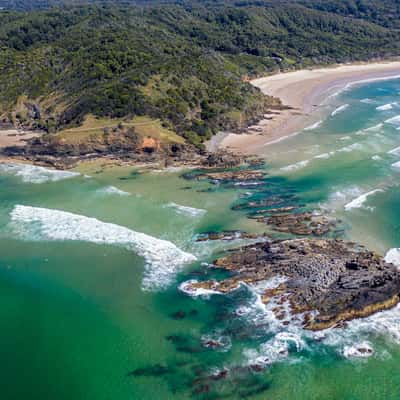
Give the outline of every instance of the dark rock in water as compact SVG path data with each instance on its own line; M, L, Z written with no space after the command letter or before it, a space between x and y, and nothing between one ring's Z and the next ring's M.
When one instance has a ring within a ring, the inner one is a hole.
M266 391L270 389L270 384L268 383L262 383L264 384L260 384L252 388L246 390L242 389L239 390L239 394L241 397L242 398L248 398L248 397L257 395Z
M186 313L183 311L178 311L171 314L171 316L172 318L177 320L184 319L186 317Z
M209 153L203 162L203 166L214 168L231 168L243 164L250 166L260 166L264 165L264 159L252 156L245 156L235 153L229 152L225 150L221 150L217 152Z
M260 235L256 234L249 233L241 231L223 231L221 232L208 232L202 233L197 235L196 241L200 242L207 241L220 240L224 240L229 241L237 239L255 239L260 237Z
M208 385L199 385L194 389L193 393L197 395L207 393L210 391L210 386Z
M306 236L310 235L317 236L323 236L336 231L336 226L337 222L335 219L313 212L301 212L297 213L281 213L259 218L257 220L273 227L273 229L279 232L287 233L300 236ZM264 212L269 212L269 210L261 210Z
M199 353L204 351L205 349L201 347L197 341L190 337L182 335L170 335L166 337L166 340L169 341L174 344L176 350L180 352L187 353Z
M294 314L301 314L304 327L313 331L339 325L344 321L367 316L379 311L393 307L399 302L400 286L400 273L394 265L385 262L382 257L356 244L340 240L326 239L293 239L259 243L233 250L227 256L214 261L217 267L233 272L234 276L221 281L193 282L193 289L202 288L216 290L222 292L229 292L235 289L243 282L251 285L277 276L285 277L286 281L274 289L266 290L262 297L263 303L268 303L272 297L281 297L280 303L289 300Z
M173 369L164 364L157 364L142 368L140 368L136 369L128 373L127 376L136 376L134 377L143 376L162 376L173 372Z
M197 315L198 313L198 311L194 309L193 309L188 312L188 313L184 311L180 310L175 312L170 315L172 319L180 320L186 318L187 316L191 316L192 317Z
M186 344L188 339L184 336L180 335L168 335L167 337L166 335L166 340L171 342L174 344Z
M289 196L284 196L272 195L274 196L269 196L268 198L256 201L250 201L242 203L239 204L232 207L233 210L258 209L256 208L275 206L282 204L286 202L295 200L294 196L287 197ZM290 209L290 210L298 208L299 207L294 207ZM267 211L272 212L272 209Z
M194 179L201 180L205 179L209 180L213 183L228 182L244 183L252 180L252 185L256 181L264 178L267 174L263 171L259 170L240 169L242 170L228 171L209 172L207 171L202 173L195 176Z

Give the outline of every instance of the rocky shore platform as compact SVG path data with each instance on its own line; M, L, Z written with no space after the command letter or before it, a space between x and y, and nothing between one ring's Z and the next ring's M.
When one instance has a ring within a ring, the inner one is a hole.
M214 266L232 273L232 277L219 281L191 282L185 289L195 291L202 289L228 293L236 289L243 283L250 285L258 284L276 277L282 278L279 286L264 291L260 297L265 305L271 301L278 305L273 310L278 319L283 319L285 311L284 304L289 304L292 316L301 321L303 328L311 330L319 330L339 326L351 319L368 316L376 312L391 308L399 302L400 286L400 273L394 265L385 262L383 258L359 245L336 239L291 239L287 240L266 241L232 250L226 256L215 261Z

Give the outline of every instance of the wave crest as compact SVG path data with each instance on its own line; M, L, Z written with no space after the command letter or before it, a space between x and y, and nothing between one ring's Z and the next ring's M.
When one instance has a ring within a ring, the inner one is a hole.
M171 242L155 238L149 235L131 230L125 227L110 223L106 223L96 219L64 211L20 205L16 205L11 213L11 227L16 234L23 238L31 240L53 240L62 241L66 240L83 241L98 244L116 245L135 252L145 259L145 272L142 284L143 290L150 290L162 288L168 286L182 265L190 263L196 260L195 256L181 250Z
M9 174L20 177L23 182L30 183L39 184L47 182L53 182L66 179L72 178L81 175L77 172L56 170L38 166L28 164L12 163L0 163L0 173L4 173Z

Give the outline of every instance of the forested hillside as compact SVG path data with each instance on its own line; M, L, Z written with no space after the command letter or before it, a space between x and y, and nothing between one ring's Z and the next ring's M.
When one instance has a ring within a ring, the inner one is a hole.
M400 54L400 33L397 29L399 12L397 2L387 0L377 1L301 0L289 3L284 1L239 2L226 4L211 1L204 5L195 2L160 4L153 2L108 2L78 6L76 2L56 0L5 0L0 15L0 114L4 121L46 129L51 132L81 123L86 115L115 118L142 116L161 120L164 127L176 132L191 143L199 145L219 129L237 129L260 117L273 102L248 83L248 78L280 69L300 68L314 65L392 57ZM15 11L37 7L44 9L27 12ZM47 9L50 4L61 7Z

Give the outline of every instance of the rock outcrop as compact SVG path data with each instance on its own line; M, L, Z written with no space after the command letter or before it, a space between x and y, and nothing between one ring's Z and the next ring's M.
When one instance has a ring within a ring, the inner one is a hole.
M400 286L400 273L394 265L385 262L382 257L356 244L340 240L326 239L294 239L278 241L265 242L243 247L232 251L226 256L215 261L215 267L233 272L233 277L220 281L193 282L191 285L193 290L201 288L227 293L235 289L243 282L252 285L278 276L286 278L284 282L274 289L266 290L262 296L262 302L267 303L273 298L279 298L278 304L286 301L290 303L293 314L301 315L304 327L313 330L319 330L339 325L345 321L360 317L365 317L379 311L393 307L399 302Z

